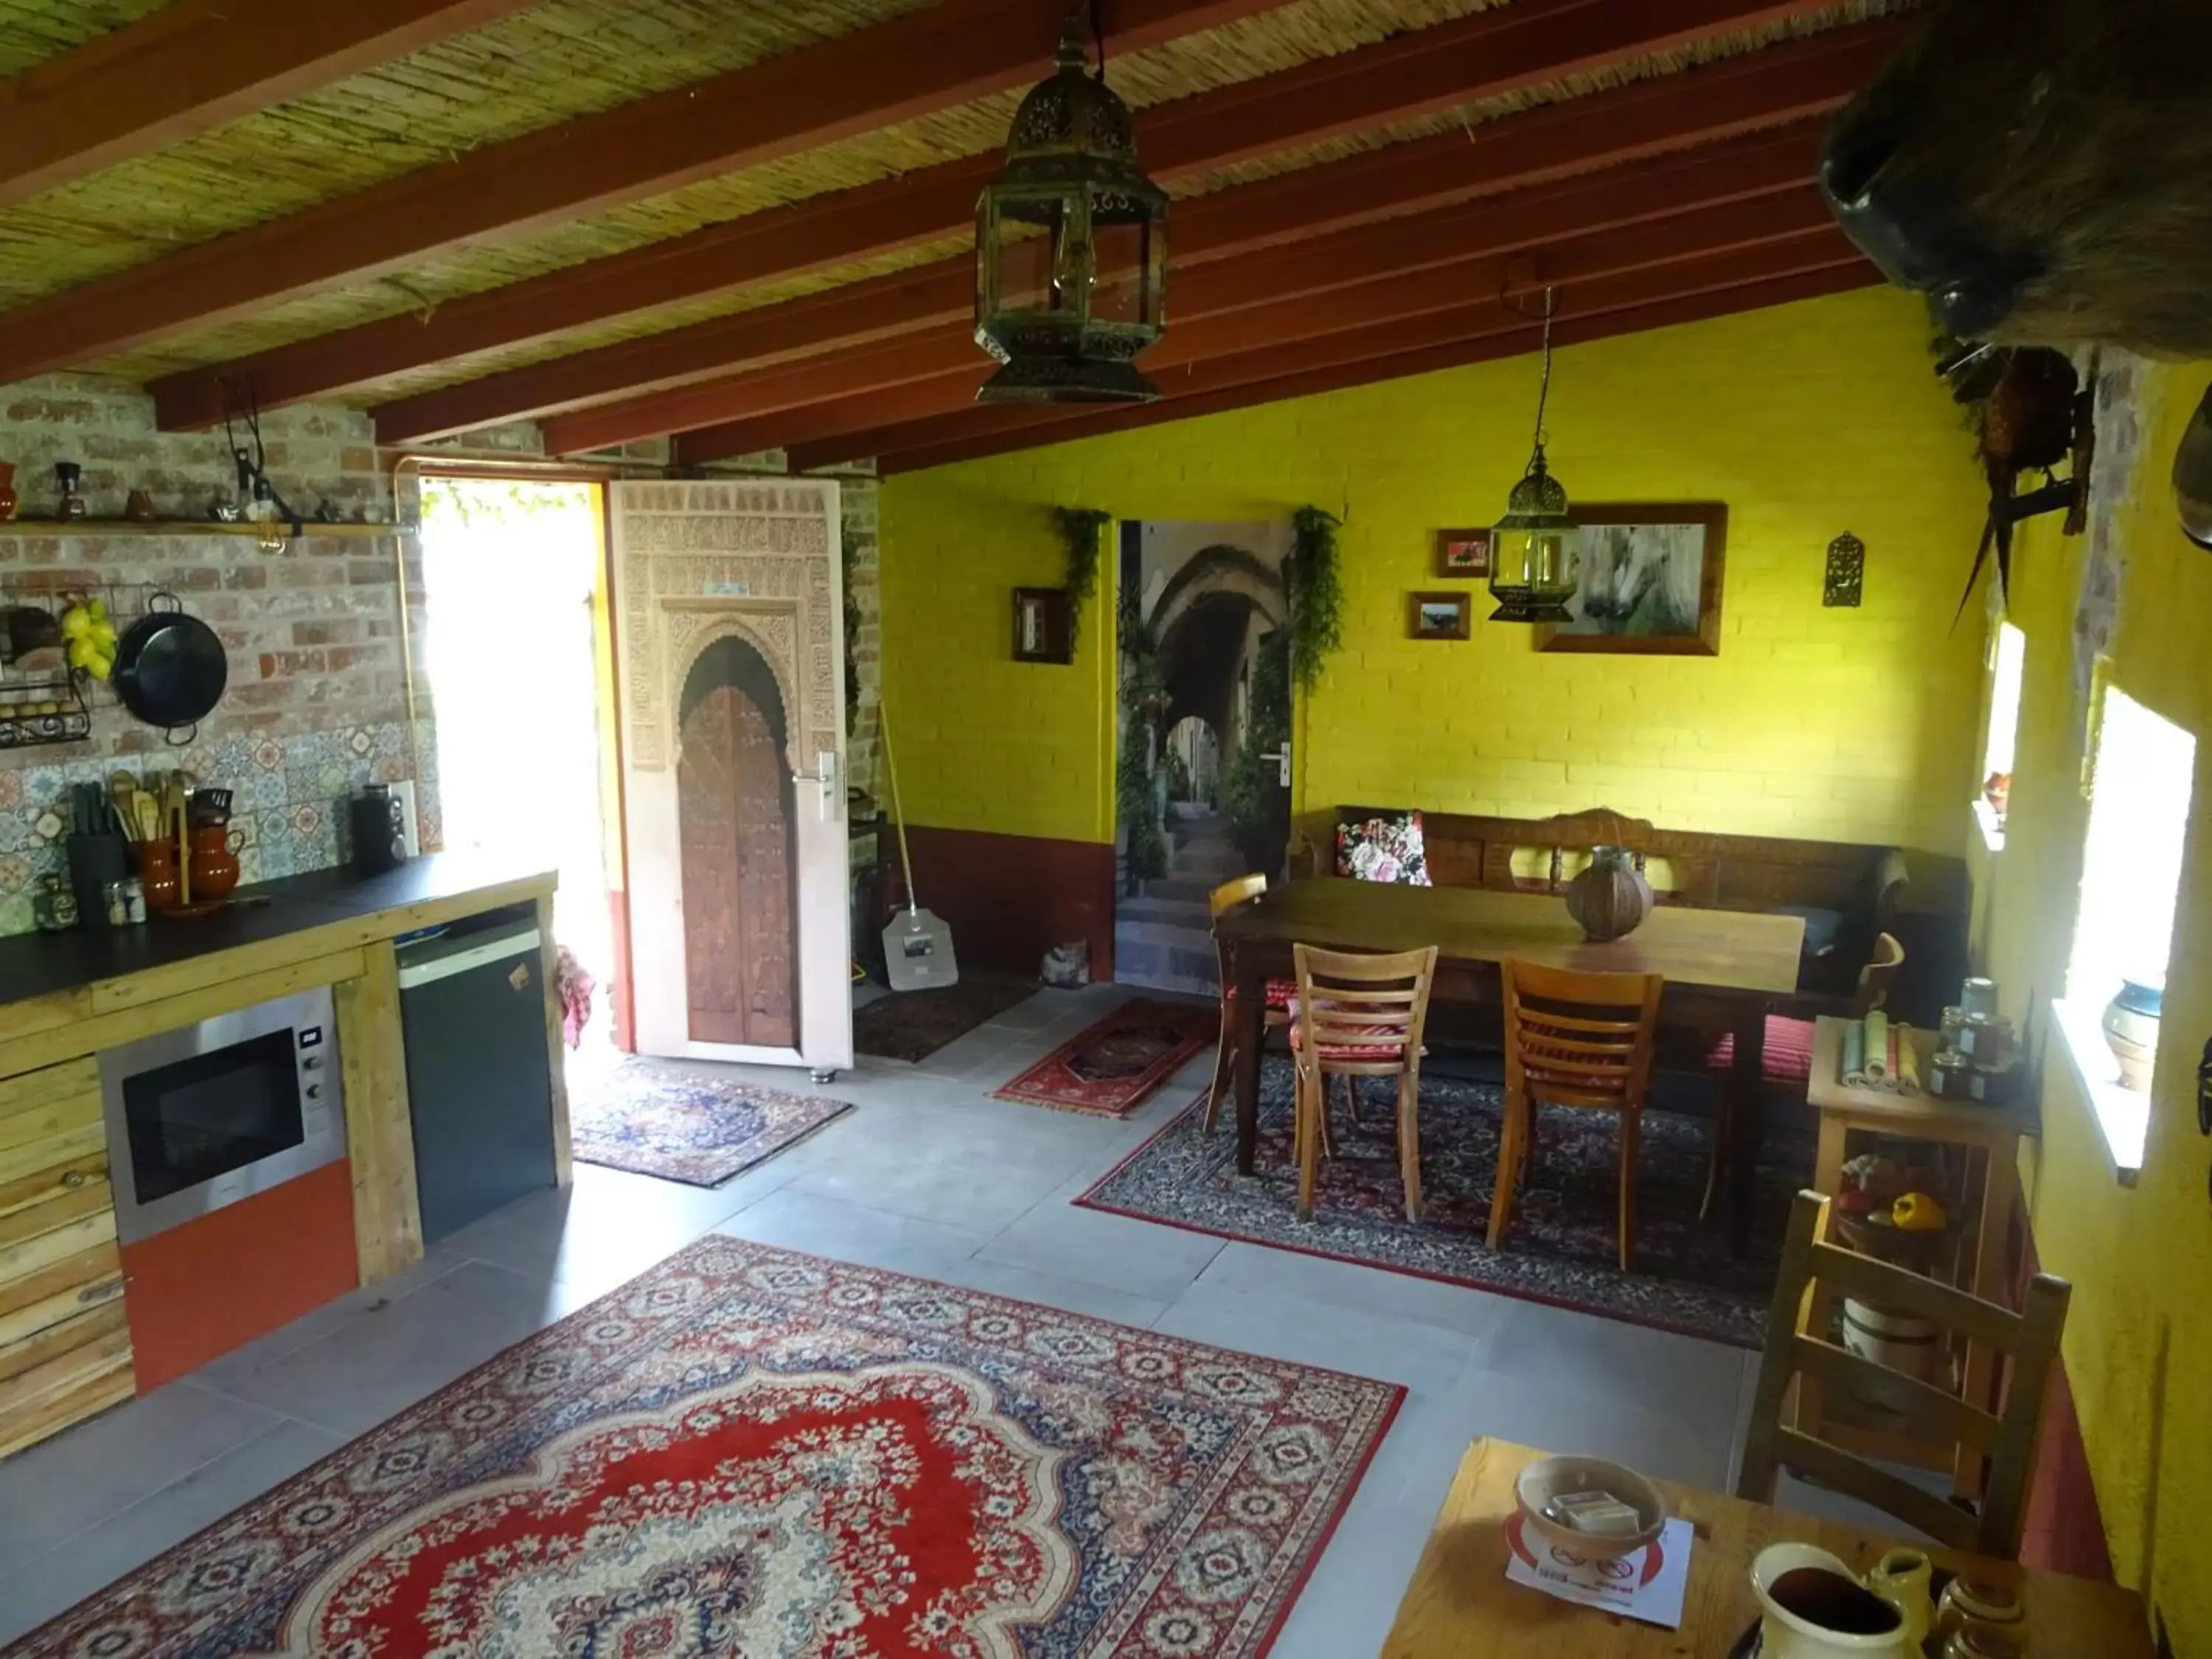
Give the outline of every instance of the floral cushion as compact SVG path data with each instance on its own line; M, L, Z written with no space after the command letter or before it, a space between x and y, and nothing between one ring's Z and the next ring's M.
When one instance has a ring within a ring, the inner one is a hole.
M1422 817L1418 810L1399 817L1370 818L1363 822L1340 823L1337 842L1337 874L1359 880L1397 884L1432 885L1426 862Z

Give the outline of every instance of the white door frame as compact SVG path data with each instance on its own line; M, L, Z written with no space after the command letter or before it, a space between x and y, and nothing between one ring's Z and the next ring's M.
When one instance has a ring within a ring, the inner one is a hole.
M845 806L843 629L839 486L832 481L749 479L672 483L619 482L610 486L618 701L623 735L635 1040L641 1053L662 1056L807 1066L819 1075L852 1066L849 846ZM677 776L681 697L688 674L707 648L733 636L754 647L775 675L785 704L787 763L793 774L799 1045L787 1048L695 1042L689 1034Z

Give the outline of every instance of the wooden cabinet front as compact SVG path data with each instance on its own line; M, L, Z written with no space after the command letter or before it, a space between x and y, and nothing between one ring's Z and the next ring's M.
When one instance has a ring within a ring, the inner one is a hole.
M86 1056L0 1081L0 1456L131 1396L135 1389L96 1060Z

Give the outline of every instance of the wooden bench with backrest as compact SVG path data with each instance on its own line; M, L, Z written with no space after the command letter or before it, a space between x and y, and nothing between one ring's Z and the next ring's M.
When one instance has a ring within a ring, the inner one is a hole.
M1881 933L1900 938L1912 965L1893 1000L1922 1022L1954 996L1965 968L1966 878L1961 860L1886 846L1666 829L1607 808L1545 818L1520 818L1422 811L1427 871L1436 885L1561 893L1596 845L1624 846L1651 881L1658 902L1723 909L1791 912L1806 915L1809 930L1805 990L1848 996ZM1334 877L1337 824L1402 816L1406 808L1347 805L1302 818L1297 843L1311 849L1297 873Z

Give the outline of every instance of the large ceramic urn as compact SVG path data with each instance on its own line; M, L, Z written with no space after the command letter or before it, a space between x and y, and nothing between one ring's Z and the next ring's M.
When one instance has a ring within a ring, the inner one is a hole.
M1603 942L1628 935L1649 916L1656 901L1652 890L1627 849L1612 845L1593 848L1590 864L1569 883L1564 897L1570 914L1592 941Z

